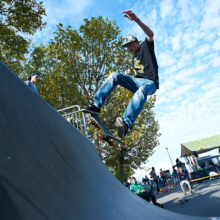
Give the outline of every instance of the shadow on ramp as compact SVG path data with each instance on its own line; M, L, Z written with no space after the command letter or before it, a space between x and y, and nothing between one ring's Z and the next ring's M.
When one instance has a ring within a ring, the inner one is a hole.
M75 219L80 220L95 219L93 220L138 219L176 219L180 220L190 219L194 220L199 219L208 219L210 218L192 217L175 213L159 208L148 203L132 193L126 188L110 173L101 160L96 151L91 141L89 140L69 123L54 109L39 96L34 93L12 72L7 68L4 64L0 63L0 163L1 167L0 176L0 193L2 202L0 204L0 219L17 219L28 220L32 219L71 220Z

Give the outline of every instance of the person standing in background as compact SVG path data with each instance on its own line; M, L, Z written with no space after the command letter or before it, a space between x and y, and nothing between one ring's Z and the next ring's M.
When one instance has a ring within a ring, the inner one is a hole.
M155 169L153 166L152 169L150 173L150 177L153 178L153 179L157 186L157 193L159 193L159 178L156 174Z
M29 86L28 87L35 93L38 94L38 90L36 86L36 84L40 78L40 74L37 72L35 72L30 75L32 76L29 76L27 81L25 81L25 84Z
M167 185L166 177L166 173L161 169L160 170L160 175L163 181L163 184L164 186Z

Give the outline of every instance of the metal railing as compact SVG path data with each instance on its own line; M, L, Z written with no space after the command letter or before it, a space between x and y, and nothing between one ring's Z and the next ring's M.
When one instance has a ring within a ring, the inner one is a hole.
M81 112L81 110L80 106L76 105L75 105L73 106L72 106L58 110L59 113L69 122L75 127L82 133L86 134L87 138L88 136L88 132L85 117L84 113Z

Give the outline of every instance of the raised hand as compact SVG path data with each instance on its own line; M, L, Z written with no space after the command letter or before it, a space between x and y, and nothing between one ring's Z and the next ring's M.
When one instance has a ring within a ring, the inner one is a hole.
M135 13L128 9L121 12L126 14L123 15L123 16L128 18L130 20L134 20L135 22L138 18L135 14Z
M128 9L121 12L125 14L123 16L128 18L130 20L134 21L140 26L147 36L148 41L151 42L153 39L154 34L152 30L139 19L135 14L135 13Z

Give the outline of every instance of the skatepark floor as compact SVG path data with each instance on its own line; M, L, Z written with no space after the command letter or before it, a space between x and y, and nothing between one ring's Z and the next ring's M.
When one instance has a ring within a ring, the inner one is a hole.
M188 199L189 200L182 204L178 204L178 200L184 196L180 186L179 184L175 185L174 183L173 188L175 189L166 193L155 194L157 201L158 202L163 204L165 209L170 211L187 215L205 217L220 217L220 179L216 179L214 180L196 184L193 185L193 189L194 193L191 195L188 189L186 191Z

